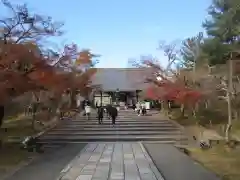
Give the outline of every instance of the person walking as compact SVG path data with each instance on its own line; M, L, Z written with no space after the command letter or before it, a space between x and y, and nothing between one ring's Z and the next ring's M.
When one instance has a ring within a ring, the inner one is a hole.
M146 115L147 111L145 106L146 105L142 106L142 114L143 116Z
M76 106L78 110L81 110L81 106L83 101L83 97L81 96L79 92L77 92L76 97Z
M87 120L91 119L90 118L91 108L89 104L86 104L85 107L85 113L87 117Z
M139 102L138 101L136 105L136 110L139 117L141 114L141 106Z
M115 125L117 116L118 116L118 111L116 107L112 107L110 113L110 115L112 119L112 125Z
M133 111L137 110L136 109L136 105L134 103L132 106Z
M99 108L98 106L98 113L97 111L98 115L98 123L101 124L103 123L104 109L101 105Z
M108 118L110 119L111 117L111 110L112 106L113 105L109 104L106 106L106 113Z
M120 111L120 105L117 105L116 107L117 111Z
M4 109L5 109L4 106L5 105L0 105L0 128L3 123L4 115L4 113L5 112ZM1 141L0 140L0 142L1 142Z

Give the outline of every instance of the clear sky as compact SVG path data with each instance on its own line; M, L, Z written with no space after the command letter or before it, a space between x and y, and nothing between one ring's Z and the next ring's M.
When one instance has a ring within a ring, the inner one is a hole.
M55 19L65 22L64 30L67 32L64 36L58 39L59 44L66 42L75 42L82 48L90 48L93 52L101 55L100 62L97 67L126 67L129 58L137 58L141 55L151 55L159 57L162 62L166 61L162 54L157 49L159 41L164 40L168 42L176 40L180 40L196 34L202 30L201 24L206 16L206 9L210 4L211 0L127 0L40 0L11 0L14 2L25 2L29 4L30 9L51 16Z

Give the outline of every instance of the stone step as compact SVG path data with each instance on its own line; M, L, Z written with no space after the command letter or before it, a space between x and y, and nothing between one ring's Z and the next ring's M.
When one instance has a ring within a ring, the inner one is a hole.
M117 124L128 125L126 124L139 125L152 124L152 125L156 124L154 125L158 124L159 126L164 125L162 126L166 125L170 125L175 124L170 121L156 122L150 122L152 121L146 122L146 121L144 122L142 121L138 123L138 121L134 121L130 122L131 121L125 122L121 120L116 120L115 123ZM93 120L95 121L80 121L76 122L78 121L73 122L67 121L64 122L64 125L91 125L91 124L95 125L97 124L98 126L98 120ZM112 121L110 120L103 120L103 124L101 125L112 124Z
M60 132L55 132L54 131L47 133L46 136L87 136L92 136L109 135L179 135L182 133L179 131L141 131L143 132L135 131L102 131L98 131L94 133L94 131L87 131L71 132L67 134L68 133Z
M121 116L127 115L134 116L138 116L137 112L118 112L118 116L120 116L123 115ZM154 113L148 113L144 116L150 116L154 115ZM96 112L92 112L92 113L89 114L91 115L97 115L97 113ZM106 113L104 113L104 115L109 115ZM85 116L83 114L80 116Z
M140 124L153 124L157 125L168 124L173 124L169 121L121 121L123 120L119 121L116 123L123 124L135 124L133 125L137 124L135 125ZM92 124L98 124L98 121L96 120L94 121L88 121L84 122L78 121L66 122L66 124L77 125ZM113 121L107 120L103 120L103 123L110 123Z
M117 116L136 116L137 118L138 114L136 113L126 113L122 112L117 114L119 115ZM90 116L97 116L97 113L90 113ZM145 115L144 116L150 116L155 115L150 113ZM109 114L104 113L104 116L107 116ZM80 116L85 117L84 115L80 115ZM143 115L139 116L140 118L142 116L143 117Z
M117 117L116 119L122 120L125 121L168 121L168 119L161 119L163 120L156 119L154 118L150 119L146 117L132 117L128 118L124 117ZM79 118L75 118L69 121L87 121L87 118L83 117ZM98 118L97 116L93 116L95 117L90 117L88 121L95 120L99 119ZM103 116L105 117L103 119L107 120L111 120L111 118Z
M145 118L145 117L131 116L133 117L119 116L118 115L117 119L124 120L139 120L140 118L140 120ZM89 117L89 120L96 120L97 118L97 116L92 116L94 117ZM83 117L79 118L76 118L77 121L78 119L81 120L87 120L87 117ZM104 116L104 119L109 119L109 118Z
M43 146L42 147L45 153L46 152L54 152L62 148L67 144L65 143L66 144L62 143L45 143L41 142L41 139L40 142Z
M143 127L147 128L158 127L172 127L176 126L172 124L162 124L161 126L157 126L154 124L138 124L134 125L130 124L126 124L116 123L115 127L117 128L132 127ZM91 124L77 125L73 125L69 124L68 126L68 124L64 125L64 127L69 128L81 128L96 127L101 128L108 127L112 127L112 124L108 123L110 124Z
M70 142L62 141L48 141L42 140L41 142L44 146L47 145L55 145L55 144L59 145L64 144L62 145L73 144L80 144L84 143L85 144L90 142L88 141L80 141L82 142L74 141L68 141ZM147 143L152 143L156 144L154 143L169 144L179 144L179 141L175 140L171 140L167 141L162 140L160 141L143 141ZM136 141L135 140L131 141L117 141L113 140L115 141L90 141L92 142L96 142L100 144L103 143L105 144L112 143L110 144L115 143L127 143L131 142L136 143ZM184 140L183 139L181 144L186 144L186 141ZM139 142L141 142L140 140Z
M43 147L44 149L55 150L63 147L65 145L61 144L44 144Z
M74 128L60 127L50 130L53 131L59 131L59 132L63 131L67 132L82 131L92 131L94 133L96 131L148 131L152 130L165 131L174 131L179 130L179 128L172 126L174 127L153 127L149 128L143 127L124 127L126 128L122 127L120 128L116 127L114 128L111 126L107 127L100 127L102 128L96 127L89 127L82 129L84 128Z
M148 136L142 135L144 136L126 135L116 135L112 136L106 135L103 135L99 136L60 136L62 137L56 136L46 136L42 137L40 141L43 142L56 143L63 142L67 143L70 142L74 142L99 141L141 141L182 141L187 140L187 138L183 136L175 135L154 135Z

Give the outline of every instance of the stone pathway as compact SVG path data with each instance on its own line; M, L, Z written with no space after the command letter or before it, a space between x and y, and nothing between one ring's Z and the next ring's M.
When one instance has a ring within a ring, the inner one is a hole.
M79 154L79 155L74 158L72 162L65 167L62 171L58 180L164 180L160 173L147 153L141 143L91 143L86 146Z

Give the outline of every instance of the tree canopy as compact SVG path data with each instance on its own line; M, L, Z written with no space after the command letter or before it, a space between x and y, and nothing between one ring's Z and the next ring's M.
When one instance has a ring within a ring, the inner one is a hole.
M91 50L81 49L74 43L70 44L64 46L63 50L54 50L49 48L45 42L46 38L56 36L62 35L62 29L63 23L57 22L50 17L37 14L31 13L26 4L20 5L15 5L6 0L2 0L2 5L9 10L10 14L0 19L0 76L1 80L0 85L0 94L2 102L3 103L14 97L29 91L38 91L43 89L53 92L57 95L61 94L67 89L79 89L83 94L90 90L90 83L91 77L95 72L94 65L98 62L95 60L97 56L90 51Z

